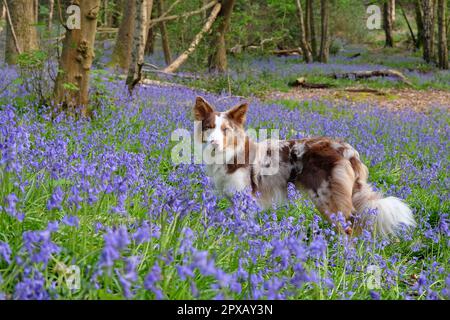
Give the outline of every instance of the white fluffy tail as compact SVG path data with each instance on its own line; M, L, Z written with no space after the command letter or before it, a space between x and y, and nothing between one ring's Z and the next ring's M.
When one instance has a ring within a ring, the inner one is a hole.
M389 197L383 198L383 196L377 192L367 183L368 171L367 167L358 159L353 159L352 166L355 173L356 181L353 189L352 202L355 209L361 214L366 215L361 217L361 221L364 223L371 216L367 212L368 209L376 209L377 214L373 225L377 233L383 236L387 236L390 234L395 234L400 230L402 225L404 225L409 228L414 228L416 223L411 210L408 205L398 198L394 197Z
M404 203L401 199L394 197L387 197L380 199L376 200L372 200L369 206L370 207L378 210L377 214L375 218L375 227L377 232L383 236L386 236L390 234L396 234L399 230L402 224L408 227L414 228L416 225L416 223L411 210L406 203Z
M391 234L396 234L401 228L401 224L409 228L414 228L416 223L411 210L408 205L398 198L394 197L388 197L384 198L379 193L375 192L368 183L360 183L358 190L354 190L352 201L354 206L359 213L365 215L361 217L363 222L370 218L370 214L366 211L376 209L376 214L373 225L377 233L383 236L387 236Z

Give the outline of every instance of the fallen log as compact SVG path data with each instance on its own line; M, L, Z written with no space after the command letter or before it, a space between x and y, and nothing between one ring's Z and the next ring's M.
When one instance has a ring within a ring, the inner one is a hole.
M272 53L278 56L284 56L297 55L301 55L302 53L301 49L299 48L295 48L291 49L284 49L276 50L272 51Z
M407 85L412 86L412 84L407 78L407 77L400 72L396 70L390 69L385 70L363 71L358 71L341 73L337 73L333 74L333 78L338 79L365 79L373 77L386 77L391 76L397 78Z
M360 93L371 93L376 95L383 96L387 94L379 90L368 88L348 88L343 90L347 92Z
M305 78L304 77L300 77L291 82L288 83L289 86L295 87L299 87L309 89L323 89L332 87L332 85L331 84L319 83L307 83Z

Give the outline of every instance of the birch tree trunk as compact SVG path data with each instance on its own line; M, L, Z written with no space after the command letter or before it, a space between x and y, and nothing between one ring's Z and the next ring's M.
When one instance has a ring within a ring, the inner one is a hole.
M235 3L235 0L222 0L221 2L222 6L218 16L219 22L218 26L213 36L211 47L214 48L214 52L210 55L209 60L209 64L208 66L210 71L216 71L222 73L227 70L227 63L226 46L225 35L229 28L230 24L231 17Z
M328 62L329 54L329 47L330 43L329 36L329 0L321 0L321 39L320 48L319 61L323 63L327 63Z
M396 0L387 0L389 1L391 10L390 11L390 18L392 22L392 24L394 24L396 20Z
M133 0L135 3L136 12L135 19L136 20L135 25L132 44L131 57L126 84L128 85L129 93L131 94L134 88L142 78L142 67L144 63L144 57L146 41L146 37L148 32L149 20L151 13L153 4L153 0Z
M434 13L433 0L421 0L422 8L423 32L423 59L428 63L432 62L433 56L434 29Z
M38 49L37 30L35 26L37 22L36 17L35 2L31 0L7 0L6 2L11 24L8 21L6 31L6 37L5 60L7 64L15 64L19 53L27 52Z
M63 47L61 57L59 63L59 70L54 89L54 102L62 108L72 111L79 107L83 116L87 116L87 107L89 100L89 81L90 71L94 55L94 44L97 25L97 18L100 6L100 0L80 0L80 29L66 29L66 33L63 42Z
M136 14L135 1L133 0L128 0L124 2L123 10L122 21L121 21L114 49L111 57L110 66L119 66L121 69L126 70L129 68L131 57L131 48L133 40L133 34L135 27L135 12Z
M438 45L438 64L439 68L444 69L449 69L448 51L447 40L446 20L446 16L447 4L445 0L438 0L437 8L438 16L438 34L439 38Z
M301 2L300 0L296 0L297 12L299 24L299 40L303 55L304 60L307 64L313 62L312 51L310 46L306 38L306 29L305 24L303 18L304 14L302 9Z

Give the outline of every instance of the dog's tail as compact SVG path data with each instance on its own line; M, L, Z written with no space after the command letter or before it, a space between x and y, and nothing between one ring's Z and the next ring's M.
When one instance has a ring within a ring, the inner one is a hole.
M395 234L400 230L402 225L411 228L415 227L416 223L411 210L401 199L394 197L388 197L384 198L381 194L375 191L367 182L368 171L366 166L358 160L352 162L352 166L355 172L356 179L353 190L352 201L357 212L364 215L360 217L362 223L366 222L370 219L372 219L374 231L383 236L387 236L391 234Z

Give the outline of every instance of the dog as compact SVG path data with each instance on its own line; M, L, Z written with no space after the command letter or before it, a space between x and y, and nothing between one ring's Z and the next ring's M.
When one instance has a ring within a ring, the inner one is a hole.
M267 140L257 143L246 134L244 127L249 103L242 103L225 112L217 112L215 108L202 97L197 97L193 111L195 120L194 141L202 146L202 150L210 152L215 161L206 163L206 174L211 177L218 192L230 198L234 193L249 190L263 208L270 208L273 204L286 202L288 183L293 183L296 188L309 196L319 211L329 222L333 223L337 214L342 214L350 226L344 229L338 224L337 231L349 234L359 234L370 218L376 233L386 236L397 233L403 224L407 227L415 227L416 223L411 210L403 201L395 197L384 197L373 189L368 182L368 169L361 161L358 152L346 142L326 137L315 137L292 140ZM375 215L368 212L377 211Z

